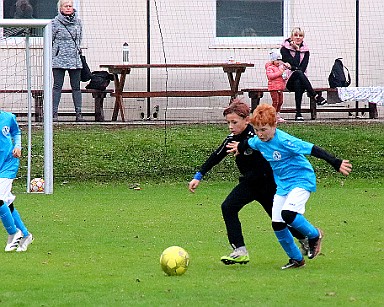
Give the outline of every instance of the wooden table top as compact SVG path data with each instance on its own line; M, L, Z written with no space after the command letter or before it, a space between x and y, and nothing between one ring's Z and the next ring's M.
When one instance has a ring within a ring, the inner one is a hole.
M237 68L254 67L254 64L250 63L244 63L237 62L233 63L180 63L168 64L170 63L164 64L126 64L102 64L99 66L111 69L120 69L141 68L212 68L217 67L228 68L232 68L236 69Z

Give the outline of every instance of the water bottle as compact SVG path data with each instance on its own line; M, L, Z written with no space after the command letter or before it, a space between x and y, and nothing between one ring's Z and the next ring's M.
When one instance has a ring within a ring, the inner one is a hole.
M123 45L123 64L126 65L129 63L129 48L128 43L125 42Z

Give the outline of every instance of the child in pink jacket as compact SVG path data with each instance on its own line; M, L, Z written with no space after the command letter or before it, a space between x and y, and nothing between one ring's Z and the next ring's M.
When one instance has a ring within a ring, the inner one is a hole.
M280 123L285 121L280 115L281 107L283 103L283 91L286 86L286 75L285 71L289 68L289 64L282 62L282 57L279 49L272 49L269 54L270 60L265 65L266 73L268 81L268 89L270 93L272 100L272 105L275 109L277 114L277 122Z

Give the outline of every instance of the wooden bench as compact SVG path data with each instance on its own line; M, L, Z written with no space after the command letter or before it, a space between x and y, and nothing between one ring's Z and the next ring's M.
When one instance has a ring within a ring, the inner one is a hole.
M103 91L90 89L81 89L81 93L91 93L95 103L95 112L82 112L83 116L95 116L95 121L99 122L104 121L104 100L107 94L113 94L113 89L107 89ZM44 94L43 90L31 90L31 93L34 100L34 105L35 109L34 116L36 122L42 122L43 118L43 106ZM0 93L7 94L28 93L28 90L22 90L6 89L4 90L0 90ZM59 112L58 115L61 116L73 116L76 114L73 112ZM24 116L27 114L24 112L12 112L17 116ZM72 89L62 89L62 93L72 93Z
M308 96L310 99L309 108L302 108L302 113L310 113L312 121L317 118L317 113L322 112L330 112L328 113L337 112L341 112L356 113L356 116L359 112L363 113L368 112L369 114L369 118L375 118L375 105L369 104L369 107L359 107L357 101L354 108L342 107L330 107L326 105L329 104L333 104L342 102L339 98L337 89L333 88L314 88L315 92L321 96L323 96L324 91L327 93L327 104L326 104L322 106L318 106L314 98ZM263 94L271 92L266 88L247 88L240 91L247 92L249 97L251 100L251 110L253 111L259 104L261 98L265 95ZM284 104L280 112L283 113L295 113L297 109L293 108L285 108ZM289 92L288 90L284 90L284 92Z

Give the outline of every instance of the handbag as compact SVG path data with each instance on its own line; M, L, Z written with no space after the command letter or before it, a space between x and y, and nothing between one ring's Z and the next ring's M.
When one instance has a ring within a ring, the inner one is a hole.
M91 71L86 61L86 57L83 55L82 54L80 50L80 58L82 63L81 76L81 80L82 82L86 82L92 79L92 75Z

